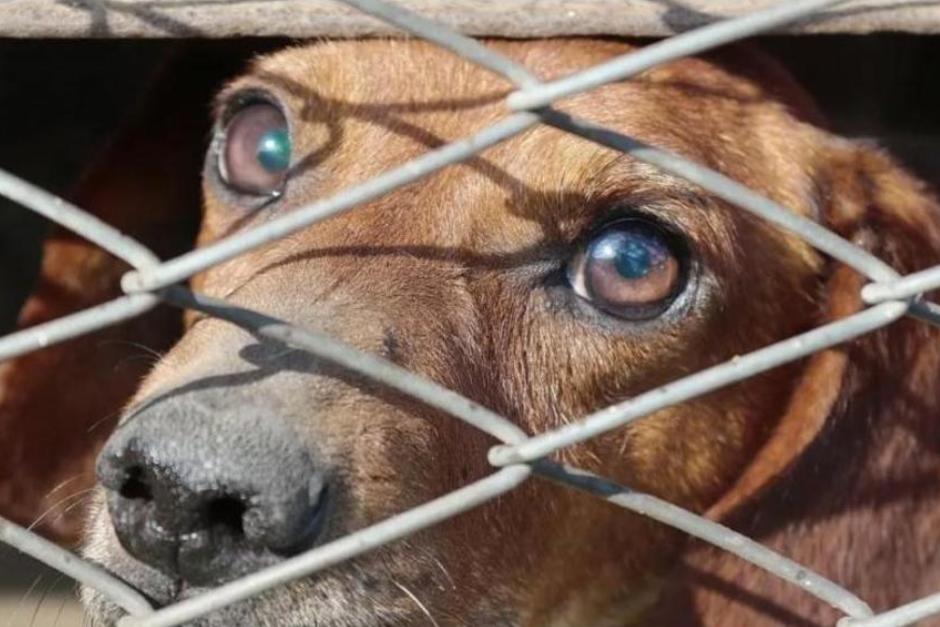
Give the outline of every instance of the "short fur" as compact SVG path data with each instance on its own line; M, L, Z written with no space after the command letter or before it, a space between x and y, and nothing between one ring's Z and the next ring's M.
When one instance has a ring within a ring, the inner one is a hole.
M206 272L193 281L198 290L306 326L318 328L427 376L511 418L529 433L542 432L645 390L859 310L862 279L801 241L690 185L620 154L550 128L540 127L424 180ZM559 458L721 520L853 590L879 610L940 589L937 553L938 352L934 329L906 320L872 335L661 412L623 429L558 453ZM426 610L438 625L553 626L834 624L837 614L808 595L719 551L688 543L681 534L583 495L533 480L504 498L356 560L218 613L207 624L427 625ZM560 108L704 163L862 245L903 273L940 261L939 207L923 186L874 148L842 141L822 128L809 100L776 66L744 47L706 58L684 60L564 101ZM211 155L204 170L200 243L207 243L336 192L500 119L507 83L444 51L421 42L373 40L305 44L259 59L218 97L219 111L232 93L263 89L284 103L303 166L274 206L250 207L221 187ZM491 473L485 454L493 442L467 426L291 351L285 352L220 321L189 314L181 340L157 363L129 402L132 406L221 375L240 382L214 398L216 412L259 398L259 410L278 402L271 420L284 421L333 468L339 490L326 536L334 539ZM695 261L695 292L678 312L640 324L617 320L576 299L558 275L578 244L618 206L651 213L688 237ZM81 414L84 420L128 398L133 381L113 385L114 398L70 398L67 407L49 408L51 393L13 383L43 365L71 376L79 362L86 378L102 376L88 360L101 339L85 339L6 365L0 404L5 416ZM97 299L114 292L120 269L87 247L55 239L47 245L43 285L27 307L26 321L55 316L79 304L75 297L58 301L48 290L68 282L94 286ZM626 53L626 42L581 39L490 43L547 79ZM164 603L195 592L131 558L116 541L105 508L94 508L85 553ZM150 244L191 209L171 191L154 192L152 209L128 211L127 195L82 198L97 213L120 220ZM95 445L77 429L62 432L70 457L86 458ZM87 607L104 623L118 614L100 596L86 590ZM147 345L163 346L172 324L148 326ZM28 426L1 442L43 442ZM138 228L141 213L167 220L152 230ZM139 338L133 322L107 333Z

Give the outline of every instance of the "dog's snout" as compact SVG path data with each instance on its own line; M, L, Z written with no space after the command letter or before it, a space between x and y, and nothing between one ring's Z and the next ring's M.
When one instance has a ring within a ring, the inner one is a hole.
M110 439L98 460L98 475L106 491L111 520L121 544L137 559L192 585L214 585L239 576L311 546L319 536L325 517L325 472L314 463L312 455L289 430L274 419L222 411L209 414L178 406L145 411L123 424Z

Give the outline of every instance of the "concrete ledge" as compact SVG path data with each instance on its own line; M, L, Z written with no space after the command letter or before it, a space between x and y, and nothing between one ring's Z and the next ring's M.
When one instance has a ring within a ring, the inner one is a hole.
M97 38L218 38L248 36L284 36L301 38L323 36L346 37L400 34L389 26L329 0L0 0L0 37ZM470 35L521 38L566 35L586 35L665 36L720 19L752 11L780 0L397 0L403 5ZM866 33L884 31L919 33L940 32L940 0L854 0L778 32L792 33Z

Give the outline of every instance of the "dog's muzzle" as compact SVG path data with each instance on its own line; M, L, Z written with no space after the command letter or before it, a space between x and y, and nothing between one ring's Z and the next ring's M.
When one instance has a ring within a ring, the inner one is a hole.
M106 491L109 513L119 541L132 556L168 575L194 586L217 585L312 546L321 534L325 516L326 474L315 462L311 453L277 416L249 402L234 409L231 399L215 404L197 392L158 401L127 419L111 437L100 456L97 468L99 479Z

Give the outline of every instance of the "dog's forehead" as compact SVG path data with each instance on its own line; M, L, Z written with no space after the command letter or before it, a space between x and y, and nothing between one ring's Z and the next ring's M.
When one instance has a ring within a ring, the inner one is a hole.
M466 137L509 115L503 100L514 87L501 78L429 43L398 40L324 42L292 48L257 60L248 74L231 84L219 100L249 88L270 91L288 111L299 159L316 155L316 164L296 182L284 205L296 206L337 193L448 142ZM561 233L567 223L573 231L592 218L583 212L597 209L592 200L607 194L628 199L703 194L684 180L664 175L630 157L546 126L538 126L479 155L343 216L347 224L359 223L361 227L341 229L347 241L350 233L375 234L412 243L485 247L495 251L520 248L544 237L547 220ZM813 214L812 147L808 132L776 97L780 86L769 88L727 65L691 58L560 102L558 108L709 165L804 214ZM488 43L532 69L542 79L557 78L632 50L629 43L605 40L569 39ZM399 225L397 229L370 229L380 214L379 223ZM330 229L319 228L318 238L329 238Z

